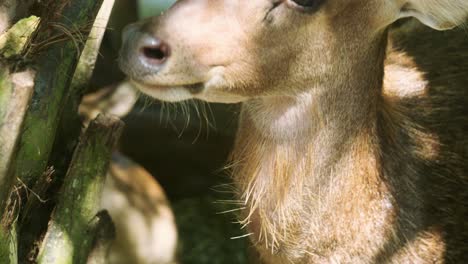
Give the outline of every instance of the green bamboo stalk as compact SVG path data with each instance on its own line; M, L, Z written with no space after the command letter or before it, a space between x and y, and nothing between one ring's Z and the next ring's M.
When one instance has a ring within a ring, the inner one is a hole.
M21 149L19 150L16 173L27 186L31 187L46 169L54 142L61 114L64 109L70 91L69 87L78 61L80 51L83 47L87 34L77 34L83 30L89 29L103 1L89 0L61 0L63 1L52 2L57 9L49 12L55 16L50 20L45 18L41 21L42 25L31 47L33 51L40 52L36 59L37 74L35 80L35 85L33 99L25 120L25 129L20 141ZM48 46L47 41L55 34L62 34L68 40L61 43ZM44 52L39 49L45 45L48 47ZM56 29L51 31L50 28Z
M22 170L22 175L26 175L24 182L33 189L34 195L30 195L21 211L19 242L19 257L21 261L30 257L35 250L35 246L45 232L55 198L51 201L46 195L48 189L56 190L60 187L71 159L74 150L77 144L81 129L81 121L78 116L78 106L83 91L88 84L97 58L99 49L113 5L115 0L104 0L94 21L92 28L76 68L70 85L57 83L62 92L54 92L54 96L62 100L55 105L54 113L57 119L51 119L47 116L49 120L56 128L45 136L54 145L39 145L48 151L51 155L39 155L40 160L33 164L35 173L39 173L45 164L53 174L41 172L39 175ZM41 104L50 103L50 98L40 95ZM64 48L62 49L72 53L65 56L70 58L75 50ZM41 126L33 129L37 133L41 132ZM82 35L79 45L86 39ZM33 126L38 124L39 119L35 119ZM24 137L30 137L34 134L30 133ZM36 146L24 146L30 149ZM40 214L31 214L39 210ZM40 113L36 111L33 115ZM24 159L19 161L25 163ZM44 204L44 200L49 201Z
M9 63L5 61L0 61L0 176L0 259L7 263L14 264L18 263L17 220L18 209L19 204L14 186L16 179L14 172L17 150L26 112L33 93L34 79L35 73L31 70L23 70L13 71L9 68L15 68L13 63ZM4 57L16 56L22 52L38 21L38 17L32 17L21 20L6 32L0 36L0 54Z
M99 50L115 0L103 0L103 3L97 16L94 24L80 58L71 83L67 106L73 109L66 109L61 117L61 123L64 123L63 126L69 125L69 130L65 131L68 137L73 137L72 135L77 134L77 131L70 131L80 127L70 126L70 120L77 119L78 111L77 107L71 107L71 105L77 105L81 98L81 94L85 89L87 87L92 75L97 58ZM41 196L47 190L43 179L39 178L36 182L34 191ZM37 208L37 197L32 197L23 211L25 215L29 215L30 208ZM76 141L78 136L74 139L70 139L70 141ZM47 173L42 175L47 177Z
M23 123L23 119L31 97L33 89L33 84L34 72L28 71L11 74L7 67L0 62L0 164L0 209L1 215L0 224L0 259L4 260L8 259L10 263L17 263L17 245L16 224L17 204L14 197L12 197L12 188L15 181L15 175L13 174L15 154L18 146L19 137Z
M2 67L0 62L0 147L0 206L2 213L5 206L5 202L9 196L14 178L12 171L13 161L18 144L24 117L33 91L33 85L34 71L26 71L11 74L6 66Z
M117 142L124 124L118 119L100 115L91 124L82 137L73 157L72 162L63 184L57 206L54 211L38 257L38 264L75 264L86 263L97 234L91 224L98 213L102 189L107 171L111 152Z
M81 57L74 75L71 86L72 87L71 91L80 93L86 90L90 79L94 70L99 51L108 23L115 1L116 0L103 0L102 5L96 17L94 24L82 53Z
M0 164L0 212L4 212L6 202L10 194L12 185L14 178L12 174L13 165L24 119L33 91L35 73L31 70L26 70L15 72L9 69L15 65L4 60L0 62ZM39 20L37 17L31 17L20 21L4 34L0 35L0 54L4 57L18 56L23 50L26 44Z

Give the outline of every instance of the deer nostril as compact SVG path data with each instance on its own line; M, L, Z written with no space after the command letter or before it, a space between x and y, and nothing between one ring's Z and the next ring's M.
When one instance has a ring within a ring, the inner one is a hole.
M166 56L164 52L162 50L148 47L144 48L143 47L143 52L146 57L152 59L159 60L163 60Z
M168 45L161 41L156 41L156 43L151 45L146 45L141 48L141 53L144 59L148 62L152 64L158 65L163 63L169 56L170 54L170 50Z

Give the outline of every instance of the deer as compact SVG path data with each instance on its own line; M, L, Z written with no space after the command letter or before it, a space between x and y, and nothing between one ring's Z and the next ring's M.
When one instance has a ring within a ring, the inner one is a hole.
M452 87L447 79L466 74L467 68L451 67L452 72L443 71L447 76L435 86L414 58L392 40L392 26L403 19L415 19L429 28L446 31L462 26L468 17L468 1L463 0L180 0L162 15L129 25L124 32L119 64L131 83L142 92L159 100L170 102L193 100L222 103L242 103L235 144L228 166L242 210L238 218L259 255L259 263L272 264L299 263L468 263L468 87ZM428 56L435 49L429 41L425 43Z

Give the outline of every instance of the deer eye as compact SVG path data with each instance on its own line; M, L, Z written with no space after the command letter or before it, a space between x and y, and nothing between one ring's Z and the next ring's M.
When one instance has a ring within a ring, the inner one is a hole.
M288 2L290 5L291 6L298 9L302 11L314 11L325 1L321 0L289 0Z

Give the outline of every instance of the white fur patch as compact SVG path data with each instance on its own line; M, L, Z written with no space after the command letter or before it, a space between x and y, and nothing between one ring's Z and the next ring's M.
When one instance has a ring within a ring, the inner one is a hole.
M407 97L413 97L420 96L424 95L427 91L428 81L424 78L423 73L414 68L410 68L399 65L386 65L386 73L384 81L384 93L402 98Z

